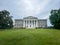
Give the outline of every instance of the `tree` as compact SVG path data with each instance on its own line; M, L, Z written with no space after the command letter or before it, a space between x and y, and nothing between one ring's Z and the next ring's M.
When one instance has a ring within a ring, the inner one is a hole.
M10 14L7 10L3 10L1 11L0 12L0 29L5 29L14 27L13 26L13 22L11 16L9 16Z
M49 17L51 24L55 27L53 28L60 29L60 9L56 10L52 10L51 12L50 19Z

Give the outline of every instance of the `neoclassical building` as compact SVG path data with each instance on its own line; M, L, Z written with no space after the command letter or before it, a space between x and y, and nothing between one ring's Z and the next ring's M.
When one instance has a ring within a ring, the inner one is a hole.
M24 19L15 19L15 23L14 27L17 28L23 28L21 27L26 28L36 28L40 27L44 28L47 27L47 19L38 19L37 17L29 16L27 17L22 18Z

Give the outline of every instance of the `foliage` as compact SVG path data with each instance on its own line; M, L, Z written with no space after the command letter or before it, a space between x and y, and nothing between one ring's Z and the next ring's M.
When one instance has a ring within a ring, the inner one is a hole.
M13 22L11 18L12 17L8 15L10 14L7 10L4 10L0 11L0 29L5 29L14 27L13 26Z
M55 27L53 28L60 29L60 9L56 10L52 10L51 13L50 20L51 24Z

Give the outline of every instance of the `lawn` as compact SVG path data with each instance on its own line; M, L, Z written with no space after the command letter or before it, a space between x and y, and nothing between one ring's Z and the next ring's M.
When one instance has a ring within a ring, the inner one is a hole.
M5 30L1 30L0 33L0 45L60 45L60 30L54 29L7 29Z

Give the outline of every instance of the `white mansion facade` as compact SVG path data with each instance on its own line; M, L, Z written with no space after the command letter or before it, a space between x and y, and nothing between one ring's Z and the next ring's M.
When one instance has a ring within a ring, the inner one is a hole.
M27 17L22 18L24 19L15 19L15 23L14 27L17 28L36 28L40 27L44 28L47 27L47 19L38 19L37 17L29 16Z

